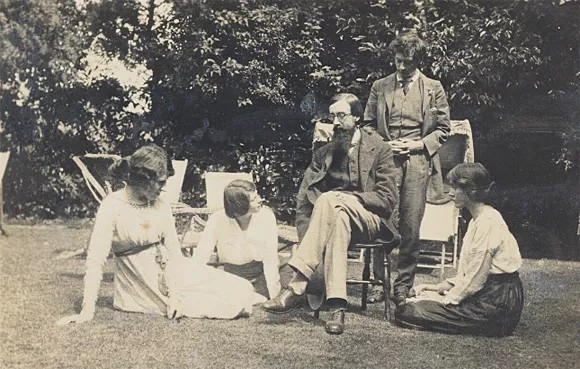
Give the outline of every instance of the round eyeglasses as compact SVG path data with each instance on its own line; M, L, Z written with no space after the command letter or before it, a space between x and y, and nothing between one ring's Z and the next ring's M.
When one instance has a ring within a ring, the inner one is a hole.
M334 121L337 117L339 121L343 122L346 117L351 116L353 115L350 113L346 113L340 112L335 114L333 113L329 114L328 118L331 122L335 122Z

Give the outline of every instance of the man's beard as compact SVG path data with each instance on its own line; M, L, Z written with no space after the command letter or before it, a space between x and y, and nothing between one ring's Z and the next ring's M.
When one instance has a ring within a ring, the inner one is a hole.
M351 146L352 139L355 132L355 127L349 128L351 129L346 129L341 126L335 126L332 139L333 149L333 156L343 158L348 152Z

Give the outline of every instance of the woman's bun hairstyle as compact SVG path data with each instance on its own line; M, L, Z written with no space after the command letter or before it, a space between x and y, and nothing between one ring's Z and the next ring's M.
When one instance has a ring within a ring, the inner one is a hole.
M491 181L491 176L485 167L479 163L461 163L454 167L447 175L447 179L452 186L455 187L462 188L472 201L481 202L487 202L492 191L495 186L495 182Z
M110 166L109 170L112 176L119 179L124 180L131 184L141 183L157 179L162 176L170 176L174 175L174 170L171 159L165 150L154 144L151 144L138 149L130 156L117 161Z
M115 161L114 163L110 165L109 170L110 175L114 178L126 181L127 179L128 181L129 165L129 161L127 157L125 157Z

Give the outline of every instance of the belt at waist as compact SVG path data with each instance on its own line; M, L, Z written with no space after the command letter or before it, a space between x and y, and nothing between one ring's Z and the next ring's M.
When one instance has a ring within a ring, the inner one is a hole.
M519 274L516 270L516 272L510 273L494 274L490 274L487 279L490 281L500 282L504 282L513 280L519 278Z
M224 264L224 271L241 277L250 280L260 277L264 274L264 267L262 261L253 261L248 263L240 265L231 264L227 263Z
M162 239L159 241L144 245L138 245L122 251L117 252L113 252L116 257L120 257L134 255L153 247L160 245L164 243L164 239Z

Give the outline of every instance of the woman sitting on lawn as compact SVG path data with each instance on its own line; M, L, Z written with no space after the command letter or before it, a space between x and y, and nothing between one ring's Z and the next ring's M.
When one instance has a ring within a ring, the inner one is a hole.
M477 334L502 337L511 334L519 322L523 307L523 288L518 273L522 261L517 243L499 212L484 202L488 197L492 184L488 171L479 163L466 163L455 166L447 176L452 188L450 194L457 208L466 208L473 217L464 236L457 276L435 285L427 284L418 285L414 289L417 296L395 312L396 322L405 327L427 329L451 333Z
M254 183L246 180L234 180L224 188L224 209L211 214L195 252L194 259L198 262L205 264L216 246L219 262L224 264L225 271L247 279L251 281L258 296L255 302L264 302L269 298L278 294L280 290L277 225L275 215L269 208L261 206L261 199L257 192Z
M196 318L217 318L230 319L251 313L253 302L253 287L248 281L210 267L198 265L194 267L191 260L182 255L170 206L162 201L159 196L169 176L174 174L172 164L166 152L156 145L141 147L132 155L112 165L110 170L113 175L126 181L127 185L124 189L110 194L104 199L98 211L88 247L83 304L80 314L64 317L56 323L84 322L93 319L98 292L102 278L104 265L111 249L115 256L114 307L123 311L162 315L174 318L185 316Z

